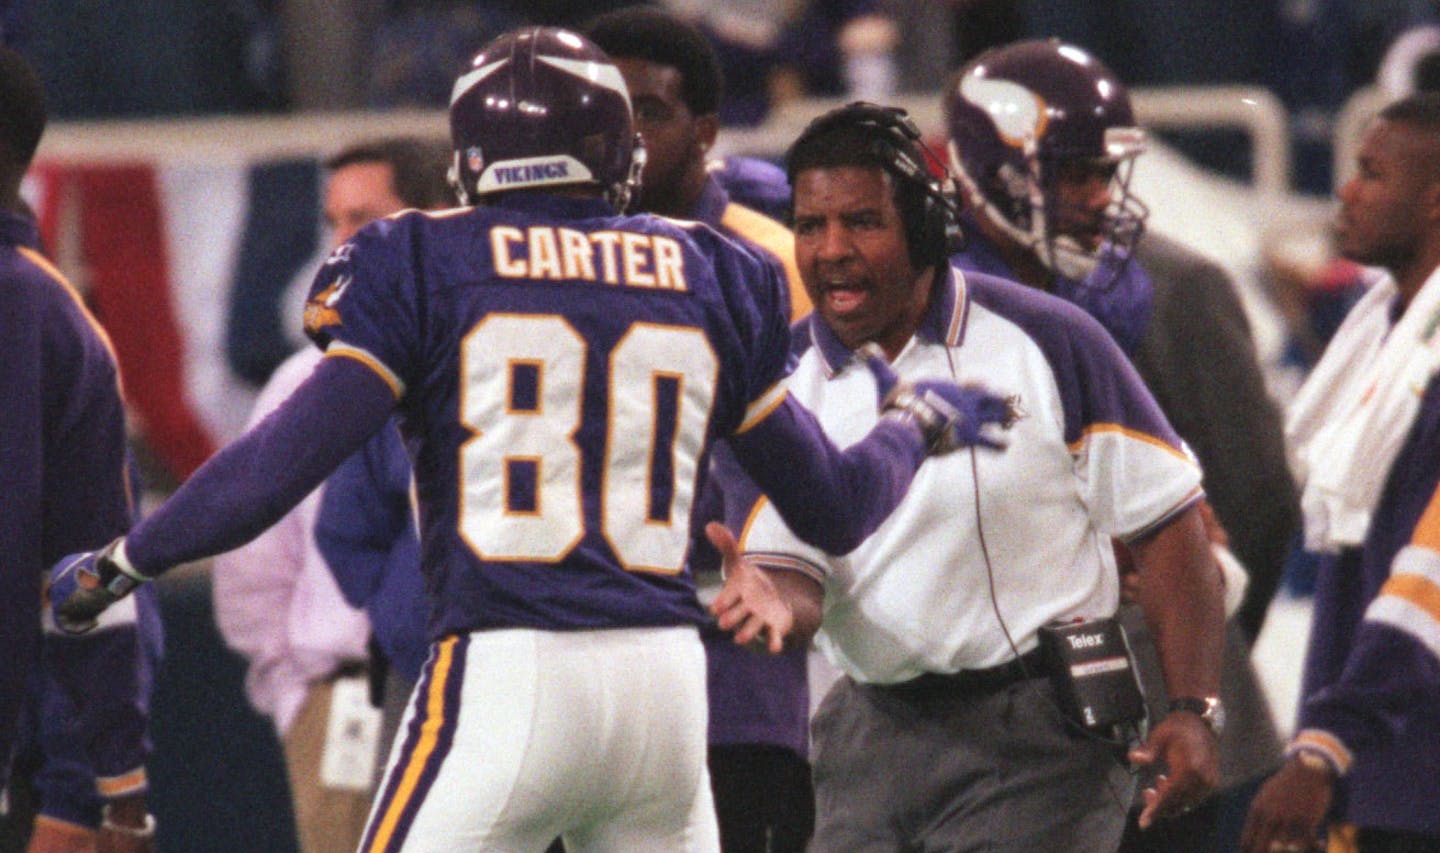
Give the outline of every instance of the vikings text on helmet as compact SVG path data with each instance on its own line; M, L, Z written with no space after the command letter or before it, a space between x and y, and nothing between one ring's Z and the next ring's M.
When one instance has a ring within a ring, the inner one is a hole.
M532 27L507 33L486 44L453 86L449 114L454 158L450 178L462 204L469 204L486 195L522 188L573 185L601 186L617 208L622 210L638 180L643 154L633 122L629 95L617 66L596 46L578 34L560 28Z

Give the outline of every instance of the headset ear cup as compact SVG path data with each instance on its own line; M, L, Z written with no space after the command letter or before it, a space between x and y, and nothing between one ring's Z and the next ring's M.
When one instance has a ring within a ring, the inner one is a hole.
M946 182L935 181L928 170L924 154L929 151L918 128L903 109L864 102L855 102L811 121L793 144L786 158L787 175L793 187L795 181L794 152L811 139L839 127L853 126L869 134L870 153L900 184L901 211L911 262L917 268L947 265L950 256L960 249L962 243L956 202L946 194Z
M945 204L939 200L931 193L927 193L926 200L926 228L928 245L936 247L932 251L938 254L937 264L945 263L951 254L948 221L949 217Z
M924 190L919 228L909 232L908 236L913 237L918 233L922 241L917 252L912 252L912 259L917 265L940 266L948 264L949 258L961 248L960 230L957 211L952 200L944 196L940 185L931 185Z

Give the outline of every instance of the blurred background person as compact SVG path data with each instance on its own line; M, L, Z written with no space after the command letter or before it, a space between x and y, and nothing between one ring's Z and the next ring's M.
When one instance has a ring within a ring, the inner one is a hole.
M1158 234L1143 234L1146 208L1129 190L1130 173L1145 144L1125 86L1112 71L1081 48L1055 40L1031 40L995 48L974 59L954 77L945 100L950 150L966 204L969 242L954 259L962 267L1008 276L1076 303L1101 321L1126 351L1172 425L1198 458L1204 473L1209 528L1218 559L1234 570L1227 573L1227 635L1224 676L1219 697L1229 721L1214 718L1221 743L1223 786L1248 792L1279 760L1279 742L1269 705L1248 657L1279 581L1298 521L1298 504L1287 466L1279 409L1265 388L1245 314L1228 276L1215 264ZM1122 850L1213 850L1225 802L1213 799L1191 813L1141 833L1132 821ZM1152 635L1133 604L1121 612L1140 659L1154 720L1182 706L1161 691ZM1134 577L1121 547L1121 563L1134 601Z
M216 624L228 644L247 658L246 693L254 707L273 721L283 745L297 831L303 853L352 851L358 846L368 815L375 765L381 761L380 717L370 700L370 624L364 612L346 603L328 565L316 548L313 535L319 490L250 544L215 558L213 581ZM337 247L369 221L411 207L431 208L448 199L443 176L443 144L401 137L361 143L327 160L330 177L325 191L324 217ZM323 354L305 346L277 369L257 399L251 423L259 422L307 378Z
M116 612L103 629L83 639L55 636L53 624L41 622L43 564L126 531L134 517L121 381L109 339L72 286L42 251L34 214L20 192L47 124L46 94L34 69L17 51L0 46L0 306L0 342L5 371L0 387L0 520L0 599L8 609L0 618L0 792L7 789L15 748L24 741L38 742L52 771L63 757L82 763L76 784L87 805L109 805L103 821L148 841L151 828L145 805L149 679L153 674L145 646L159 637L141 637L138 603ZM91 829L101 824L101 815L91 813L64 827L45 818L31 846L37 850L62 850L71 843L95 842ZM61 803L53 787L31 779L52 815ZM22 710L28 699L32 716L22 720ZM79 834L64 830L82 824Z
M704 222L763 255L789 285L788 309L793 320L808 313L811 306L795 267L793 237L783 225L747 206L727 190L726 177L745 181L729 185L762 196L788 191L781 171L778 187L763 164L732 160L717 170L710 170L708 157L719 129L725 82L716 53L698 28L663 10L634 7L600 17L586 26L586 34L614 60L626 82L647 156L633 210ZM708 764L723 849L726 853L802 851L813 827L813 797L808 758L807 648L797 647L776 655L763 655L735 644L731 635L712 624L700 630L707 661ZM701 502L709 518L723 519L723 498L717 486L744 474L726 445L711 451L711 481ZM719 559L707 541L698 536L691 555L702 599L708 603L721 587Z
M1386 106L1365 132L1356 175L1340 188L1335 244L1344 257L1385 271L1348 314L1293 402L1285 425L1302 491L1305 545L1319 560L1297 731L1286 750L1287 760L1256 795L1243 834L1245 853L1319 849L1330 839L1330 849L1379 853L1440 850L1440 745L1432 735L1440 725L1440 529L1440 470L1434 450L1440 440L1440 338L1435 317L1440 316L1440 94L1419 93Z

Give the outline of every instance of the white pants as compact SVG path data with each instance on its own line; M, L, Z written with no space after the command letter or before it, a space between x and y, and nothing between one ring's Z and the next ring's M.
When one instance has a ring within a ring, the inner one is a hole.
M385 781L372 809L361 853L539 853L559 835L572 853L718 853L718 834L705 759L707 716L704 651L694 627L557 632L519 629L480 632L435 643L391 751Z

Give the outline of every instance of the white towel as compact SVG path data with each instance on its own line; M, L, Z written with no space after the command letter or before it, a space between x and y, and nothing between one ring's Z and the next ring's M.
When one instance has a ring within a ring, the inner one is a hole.
M1303 488L1301 500L1307 550L1330 552L1362 543L1392 465L1418 414L1422 394L1440 366L1440 272L1438 268L1423 284L1393 329L1389 317L1398 291L1391 276L1381 276L1348 315L1291 405L1286 427L1295 473Z

